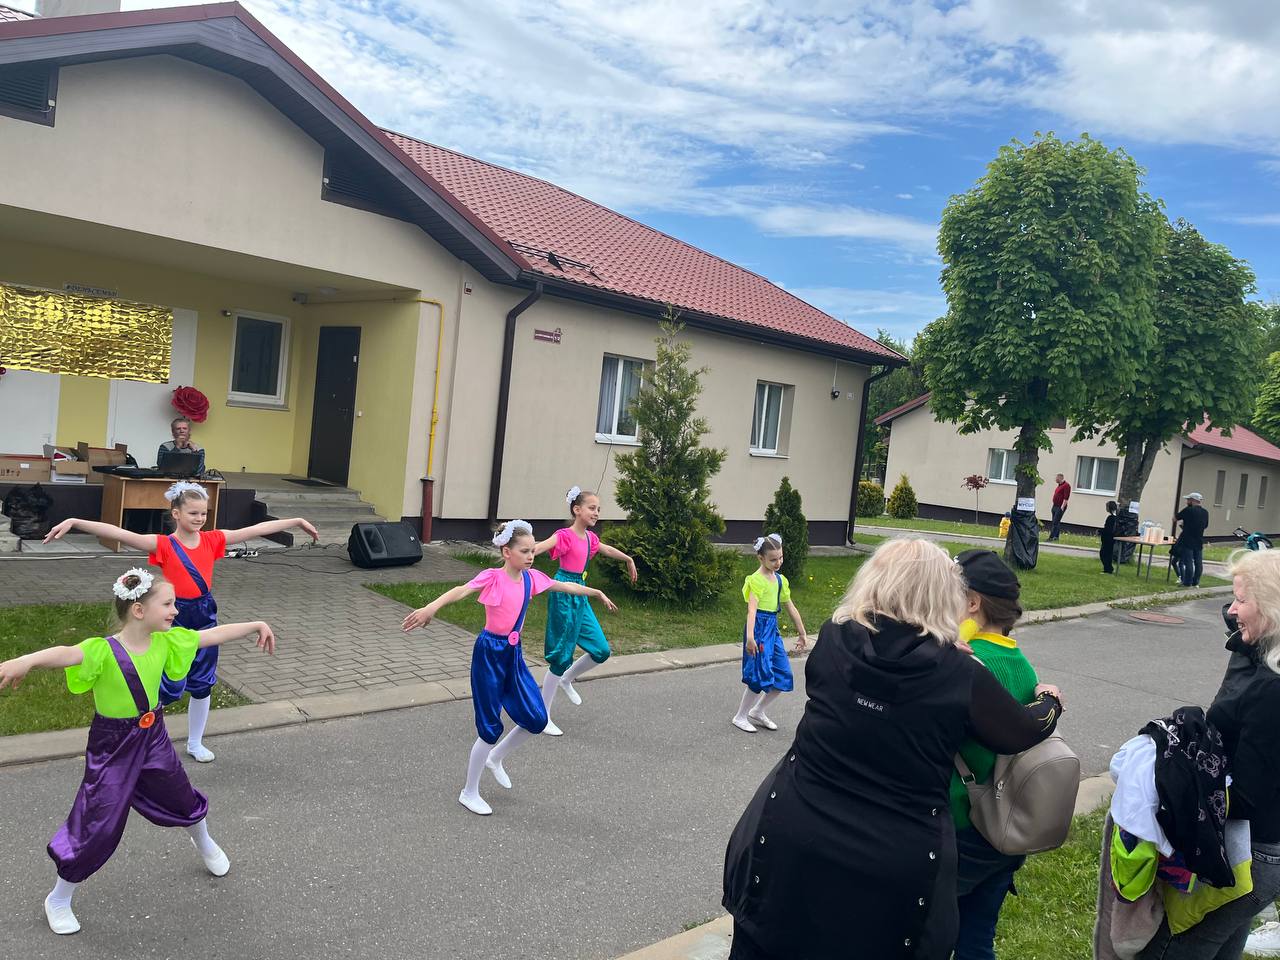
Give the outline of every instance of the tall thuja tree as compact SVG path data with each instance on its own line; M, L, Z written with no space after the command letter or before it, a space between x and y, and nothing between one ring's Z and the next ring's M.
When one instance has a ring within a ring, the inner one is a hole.
M733 566L733 555L717 549L711 541L726 528L710 499L709 480L720 470L726 451L704 447L701 441L709 430L705 419L695 415L704 369L690 368L690 345L679 338L683 328L675 311L669 307L656 340L656 362L645 373L644 382L632 408L639 435L640 448L617 458L616 500L628 513L628 523L613 538L617 546L634 557L640 576L634 590L668 600L693 604L709 601L724 588Z
M1254 288L1254 275L1248 265L1232 256L1226 247L1209 242L1190 224L1180 219L1175 225L1163 223L1163 251L1158 259L1154 322L1155 342L1131 380L1132 386L1099 412L1098 418L1108 425L1099 432L1119 448L1125 457L1117 497L1122 517L1132 501L1139 501L1158 454L1173 438L1186 435L1207 417L1215 427L1226 430L1251 418L1259 371L1256 359L1262 349L1263 333L1260 314L1244 299Z
M925 373L937 417L957 423L963 435L991 428L1017 431L1016 497L1032 498L1039 482L1039 451L1051 447L1047 430L1054 419L1065 416L1085 428L1097 426L1092 411L1131 384L1151 338L1156 259L1164 220L1157 202L1141 191L1141 169L1124 151L1112 150L1086 135L1077 141L1061 141L1051 134L1002 147L982 178L968 192L952 197L943 213L939 237L948 313L929 327ZM1035 542L1022 561L1015 555L1011 536L1005 552L1010 561L1035 565Z

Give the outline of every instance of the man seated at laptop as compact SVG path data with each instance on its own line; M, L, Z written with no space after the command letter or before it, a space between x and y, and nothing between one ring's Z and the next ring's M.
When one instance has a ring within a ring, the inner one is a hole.
M197 454L199 459L193 474L199 474L205 472L204 450L194 444L191 440L191 421L185 417L179 417L171 420L171 432L173 439L160 445L157 455L157 465L163 464L166 458L164 454L176 451L180 451Z

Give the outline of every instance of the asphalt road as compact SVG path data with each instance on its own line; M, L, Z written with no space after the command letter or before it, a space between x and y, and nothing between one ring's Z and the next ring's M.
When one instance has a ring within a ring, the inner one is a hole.
M743 735L728 724L741 693L736 665L585 682L582 707L556 702L565 738L533 740L506 763L516 789L504 792L486 775L483 789L496 814L479 819L456 803L473 730L469 702L217 738L215 764L189 767L195 783L211 797L210 830L229 853L233 869L223 880L207 876L183 831L158 829L134 815L117 856L76 893L75 907L84 929L72 938L51 935L39 906L54 877L43 847L67 812L79 779L81 761L57 761L0 771L0 958L251 960L318 958L493 960L500 957L608 960L718 914L721 860L727 835L760 779L785 750L803 707L802 687L774 707L779 732ZM1044 678L1062 684L1070 706L1061 729L1084 758L1086 775L1102 772L1113 749L1148 720L1183 702L1205 702L1215 690L1224 665L1218 603L1201 603L1179 613L1193 617L1186 625L1157 627L1133 623L1118 613L1087 621L1029 627L1019 636Z

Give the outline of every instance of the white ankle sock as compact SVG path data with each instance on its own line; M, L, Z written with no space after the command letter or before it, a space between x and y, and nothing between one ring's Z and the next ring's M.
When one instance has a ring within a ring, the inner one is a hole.
M201 746L210 713L211 697L199 699L193 697L189 699L188 712L188 749Z
M187 828L188 832L202 856L211 855L219 849L218 845L212 840L208 830L206 818Z
M52 908L64 907L70 907L71 899L78 884L70 882L58 877L54 887L46 899Z
M774 690L761 693L756 701L749 711L749 715L764 716L766 708L779 696L781 691Z
M582 654L571 666L565 673L562 679L562 683L572 684L572 682L596 665L594 660L587 654Z
M748 713L760 695L752 691L747 687L744 692L740 705L734 719L737 720L748 720Z
M479 782L486 761L493 747L481 738L477 738L470 751L466 784L463 793L468 796L479 797Z

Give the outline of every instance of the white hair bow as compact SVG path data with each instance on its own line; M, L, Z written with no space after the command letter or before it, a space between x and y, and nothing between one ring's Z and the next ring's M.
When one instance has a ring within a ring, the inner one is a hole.
M574 485L566 492L566 502L571 508L582 492L580 486Z
M754 549L758 554L767 541L772 542L779 550L783 545L783 540L779 534L774 533L757 538L754 543Z
M112 589L115 596L122 600L134 601L138 600L147 593L154 583L154 576L148 571L141 568L132 568L116 580ZM138 584L132 588L128 588L125 584L125 580L131 576L137 576L139 580Z
M516 519L506 522L491 540L495 546L506 546L517 532L533 536L532 526L526 521Z
M203 499L208 499L208 494L204 487L198 484L187 481L178 481L173 484L165 491L164 496L169 503L172 503L185 493L190 492L195 494Z

